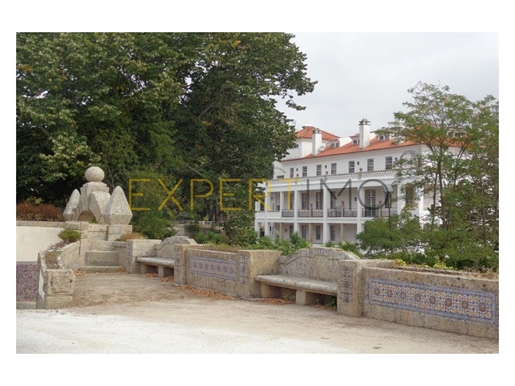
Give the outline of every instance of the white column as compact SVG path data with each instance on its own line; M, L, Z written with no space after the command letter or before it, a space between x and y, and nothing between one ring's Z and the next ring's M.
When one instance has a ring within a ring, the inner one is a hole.
M322 193L323 201L323 213L322 236L322 243L324 244L330 240L330 234L328 220L328 210L330 207L330 190L324 184L323 195Z
M285 193L283 192L279 192L279 203L281 214L284 209L285 209ZM280 213L280 217L281 215Z
M300 230L298 220L298 211L300 207L300 199L301 195L299 191L297 190L293 190L291 194L293 194L294 198L293 202L294 218L294 232L296 232L300 234Z
M364 189L360 190L362 191L356 191L356 195L357 199L354 203L356 205L357 221L357 233L359 233L363 231L362 217L362 211L363 207L361 203L365 199L362 196Z
M330 239L330 237L329 224L328 224L326 219L324 218L323 224L322 227L322 242L323 244L327 243Z

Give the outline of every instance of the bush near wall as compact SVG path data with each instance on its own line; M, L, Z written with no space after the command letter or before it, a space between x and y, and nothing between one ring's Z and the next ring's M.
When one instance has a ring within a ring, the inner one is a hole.
M17 203L16 208L16 219L19 221L62 221L64 220L61 209L51 204L37 204L27 201Z

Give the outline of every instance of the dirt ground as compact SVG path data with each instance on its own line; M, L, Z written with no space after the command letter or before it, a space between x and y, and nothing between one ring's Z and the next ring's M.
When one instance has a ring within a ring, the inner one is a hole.
M19 306L17 310L16 353L225 353L301 353L314 354L318 353L349 354L423 353L427 354L442 353L480 354L499 353L499 343L495 340L477 338L433 330L400 325L366 318L354 318L337 315L335 310L280 302L266 302L261 299L248 300L238 299L211 291L176 285L168 278L163 279L150 275L120 273L88 273L77 276L75 300L72 307L60 310L38 310Z

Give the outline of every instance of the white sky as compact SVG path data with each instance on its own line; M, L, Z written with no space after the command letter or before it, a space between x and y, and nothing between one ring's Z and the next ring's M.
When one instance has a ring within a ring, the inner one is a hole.
M294 42L307 56L308 76L318 82L313 93L297 98L299 104L307 107L300 112L289 108L280 108L290 118L295 119L298 130L305 125L313 125L321 129L340 136L347 136L357 132L359 119L366 118L371 121L372 130L380 129L393 120L393 113L404 110L403 102L413 100L407 90L420 82L450 86L450 92L463 95L473 101L483 99L487 94L499 99L499 33L347 33L331 32L327 33L307 32L298 33L292 32L296 36Z

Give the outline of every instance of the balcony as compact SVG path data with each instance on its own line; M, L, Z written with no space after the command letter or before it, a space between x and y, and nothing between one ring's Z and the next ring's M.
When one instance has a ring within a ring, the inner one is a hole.
M341 207L339 208L332 208L327 210L327 217L331 218L348 217L357 217L357 210L346 209L342 209Z
M389 209L387 208L363 208L362 211L362 217L372 217L370 218L379 217L387 217L392 214L397 213L397 207L393 208L393 207Z
M366 218L387 217L392 214L397 213L397 208L393 207L389 209L384 207L382 208L361 208L361 216ZM340 207L327 209L326 214L327 218L340 218L357 217L358 209L347 209ZM320 209L300 209L297 213L298 218L323 218L324 214L324 210ZM279 211L275 210L276 211L268 211L267 218L294 218L295 210L283 210ZM264 212L256 212L257 218L264 218L265 216Z

